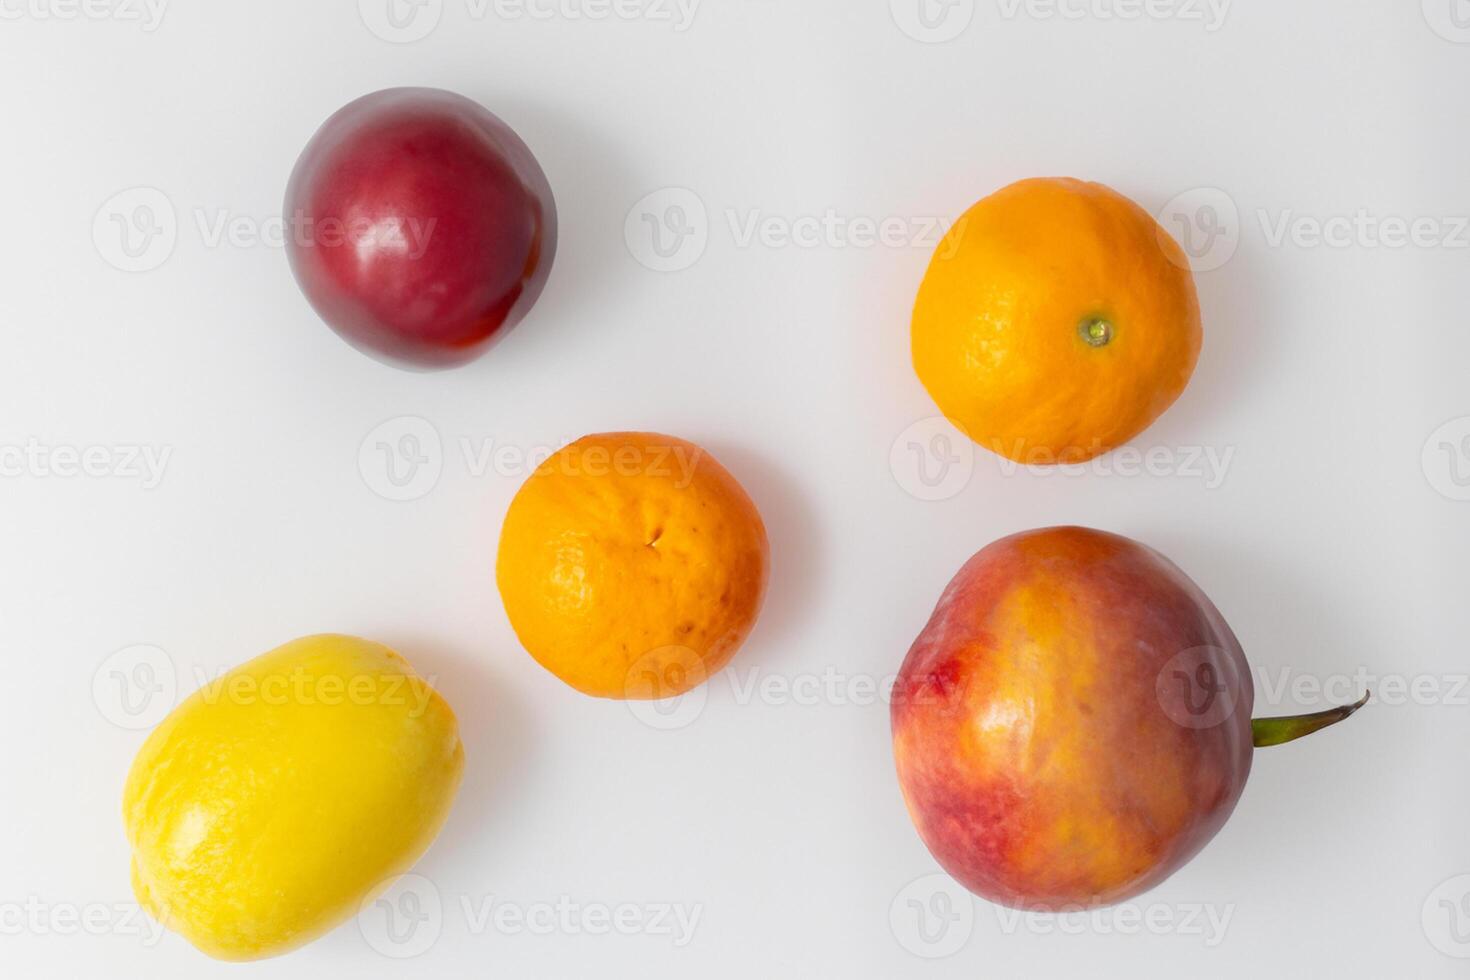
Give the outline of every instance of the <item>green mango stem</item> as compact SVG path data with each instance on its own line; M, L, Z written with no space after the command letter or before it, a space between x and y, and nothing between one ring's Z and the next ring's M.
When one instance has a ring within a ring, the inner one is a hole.
M1312 714L1275 718L1253 719L1252 724L1254 747L1265 747L1278 745L1293 741L1335 724L1349 717L1368 702L1371 694L1367 693L1355 704L1338 707Z

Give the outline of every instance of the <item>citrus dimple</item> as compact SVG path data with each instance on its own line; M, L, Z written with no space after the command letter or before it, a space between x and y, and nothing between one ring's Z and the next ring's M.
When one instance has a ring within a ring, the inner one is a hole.
M976 203L942 240L929 266L916 301L910 332L914 370L945 416L978 443L1006 457L1024 463L1082 462L1118 446L1142 432L1180 396L1193 372L1203 339L1195 285L1184 252L1144 209L1107 186L1065 178L1034 178L1013 184Z
M511 624L526 651L557 677L583 693L609 698L656 699L684 693L726 665L753 627L767 584L769 548L765 528L755 505L734 477L709 454L686 440L652 433L626 432L586 436L544 461L515 495L503 525L497 560L497 583Z

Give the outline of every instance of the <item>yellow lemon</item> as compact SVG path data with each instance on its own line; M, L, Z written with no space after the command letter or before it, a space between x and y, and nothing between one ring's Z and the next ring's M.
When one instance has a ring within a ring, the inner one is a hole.
M429 846L444 822L460 782L464 758L454 713L437 692L397 653L381 645L349 636L323 635L295 640L236 668L202 688L172 712L147 739L133 763L124 791L124 821L133 853L133 890L152 916L209 955L223 960L250 960L281 954L311 941L356 914L362 901L408 870Z

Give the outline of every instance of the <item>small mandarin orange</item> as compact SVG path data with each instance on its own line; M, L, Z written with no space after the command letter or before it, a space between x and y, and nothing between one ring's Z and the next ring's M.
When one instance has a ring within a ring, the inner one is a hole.
M1195 285L1183 250L1145 210L1107 186L1066 178L1035 178L1013 184L976 203L941 241L922 282L912 319L911 346L915 371L945 416L978 444L1022 463L1082 462L1121 445L1145 430L1179 397L1192 375L1203 339Z
M753 502L733 476L703 449L682 439L652 433L624 432L584 436L542 463L515 495L503 524L497 562L497 583L512 627L530 655L569 686L589 695L620 699L657 699L685 693L725 666L753 628L768 582L769 547L764 524Z

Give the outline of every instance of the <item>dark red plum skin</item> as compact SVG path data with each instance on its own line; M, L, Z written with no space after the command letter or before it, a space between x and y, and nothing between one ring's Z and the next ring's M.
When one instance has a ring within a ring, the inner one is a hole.
M540 295L549 276L557 244L557 214L550 184L532 152L510 127L478 103L454 93L430 88L393 88L363 96L334 113L308 142L291 175L285 197L286 245L292 273L313 308L330 327L359 350L397 366L424 369L451 367L474 359L525 317Z

